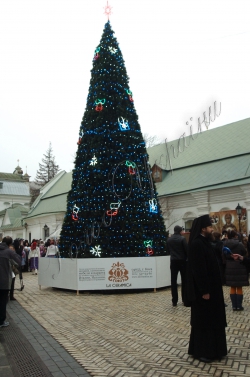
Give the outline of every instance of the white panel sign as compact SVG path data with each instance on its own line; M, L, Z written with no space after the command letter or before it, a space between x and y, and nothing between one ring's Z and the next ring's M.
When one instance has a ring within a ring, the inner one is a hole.
M127 258L91 258L73 259L67 258L63 259L51 258L40 258L39 262L38 283L40 286L53 287L77 290L95 290L134 289L157 288L171 285L170 272L170 256L164 256L162 257L149 257Z
M94 289L122 289L145 288L150 288L155 286L156 282L156 269L155 258L145 257L139 258L109 258L100 260L96 259L84 259L78 260L78 282L79 290Z

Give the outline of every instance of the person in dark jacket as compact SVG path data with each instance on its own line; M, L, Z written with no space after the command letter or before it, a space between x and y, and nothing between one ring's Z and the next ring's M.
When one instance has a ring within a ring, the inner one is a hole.
M169 252L170 256L171 281L172 302L173 306L177 306L178 298L177 279L179 271L180 272L181 278L181 285L182 301L184 304L184 299L186 288L186 272L187 250L187 242L185 238L181 234L183 228L178 225L174 227L174 233L167 241L167 251Z
M249 286L248 276L246 266L239 261L232 258L231 254L227 254L226 258L226 262L225 275L226 285L231 287L230 290L230 298L232 303L232 307L234 311L239 310L244 310L242 305L243 297L243 291L242 286ZM224 242L224 246L230 249L233 254L237 254L242 256L246 256L246 250L242 243L238 239L238 235L236 231L232 230L228 232L228 240Z
M187 277L188 275L187 287L188 299L191 304L191 332L188 353L194 357L204 362L210 362L216 359L220 360L223 357L227 355L227 349L225 329L227 325L226 320L224 301L220 269L215 253L211 244L213 228L208 214L194 220L191 230L188 246L188 250Z
M18 255L22 258L23 244L22 240L18 239L15 239L11 248L11 249L13 248ZM10 300L17 300L14 298L15 282L15 273L12 279L12 283L9 296L10 298ZM20 279L22 279L22 274L20 270Z
M249 257L250 255L250 231L249 233L247 243L247 251Z
M218 232L214 231L212 234L213 238L212 245L219 264L220 270L221 272L222 284L225 284L225 278L224 280L225 275L224 273L225 271L226 259L223 253L224 242L221 240L222 236L222 234Z
M21 260L20 256L16 254L13 250L9 249L9 247L12 243L12 237L4 237L0 246L0 327L4 327L9 325L9 322L5 321L6 317L6 308L8 296L8 293L11 287L12 281L12 265L15 265L20 268L21 266Z

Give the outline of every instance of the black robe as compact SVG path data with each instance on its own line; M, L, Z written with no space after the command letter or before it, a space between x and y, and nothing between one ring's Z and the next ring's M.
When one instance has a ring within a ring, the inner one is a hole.
M210 359L220 359L227 354L226 337L225 333L226 321L225 309L220 269L217 259L212 246L207 238L200 235L190 244L188 255L188 298L191 303L191 333L188 353L192 355L196 358L204 357ZM203 294L210 294L210 299L206 300L202 298Z

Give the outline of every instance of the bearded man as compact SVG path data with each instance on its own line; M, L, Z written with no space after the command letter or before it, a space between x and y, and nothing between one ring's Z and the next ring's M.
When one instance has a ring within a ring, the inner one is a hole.
M211 243L213 228L208 214L195 219L190 232L188 256L188 285L187 290L188 294L188 298L191 304L191 332L188 353L201 361L208 363L216 359L221 360L221 358L227 355L227 348L225 331L226 323L226 319L221 277L220 269Z

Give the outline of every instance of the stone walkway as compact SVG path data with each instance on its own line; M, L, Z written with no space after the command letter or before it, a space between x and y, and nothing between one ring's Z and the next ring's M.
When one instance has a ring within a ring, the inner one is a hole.
M16 293L17 300L30 315L81 364L92 377L105 377L109 376L120 377L164 377L169 376L192 377L204 377L208 376L225 377L250 376L250 287L244 287L244 304L245 310L241 312L233 312L230 306L228 287L224 287L225 300L229 304L226 309L228 326L227 330L228 356L220 362L205 364L190 357L187 353L190 329L189 321L190 317L190 309L179 304L173 308L171 304L171 293L169 288L159 290L155 293L151 291L136 293L81 293L78 297L75 292L43 287L39 290L36 276L26 273L24 277L25 290Z

